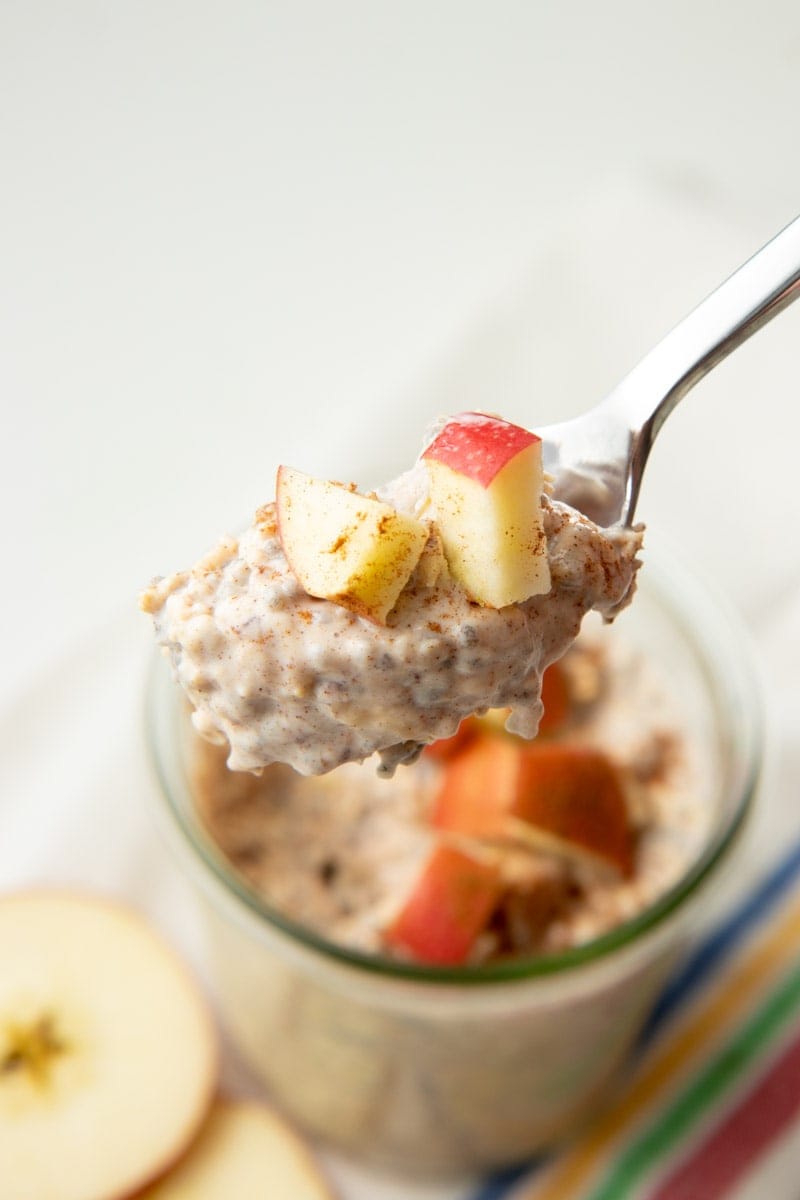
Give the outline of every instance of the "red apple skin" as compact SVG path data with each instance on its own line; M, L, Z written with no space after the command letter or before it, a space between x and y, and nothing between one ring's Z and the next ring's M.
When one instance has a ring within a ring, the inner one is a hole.
M518 454L532 444L542 441L537 435L500 418L481 413L465 412L454 417L424 451L423 458L437 461L474 480L487 489L498 473Z
M445 763L440 785L433 802L432 823L437 828L471 837L490 838L503 835L507 818L517 800L521 759L523 747L517 740L501 733L480 735L458 754Z
M635 837L619 772L608 756L595 748L564 742L541 741L523 748L521 756L517 794L510 810L511 814L559 840L572 845L604 861L626 878L634 871Z
M461 723L456 733L449 737L436 740L426 746L423 752L425 757L440 762L444 762L458 755L480 735L481 728L476 717L467 717Z
M617 768L604 752L567 741L539 739L530 744L499 732L481 734L443 762L441 780L432 805L431 822L437 829L462 836L499 841L516 840L510 818L516 818L558 842L596 858L626 878L633 873L635 861L635 836L631 825L625 791Z
M559 733L568 722L571 715L571 698L565 673L559 662L553 662L543 672L541 696L544 710L540 723L537 736L549 737Z
M421 963L446 966L460 965L466 961L478 936L486 929L503 892L499 869L494 863L480 860L450 844L440 843L432 853L403 907L384 935L387 945L411 955Z

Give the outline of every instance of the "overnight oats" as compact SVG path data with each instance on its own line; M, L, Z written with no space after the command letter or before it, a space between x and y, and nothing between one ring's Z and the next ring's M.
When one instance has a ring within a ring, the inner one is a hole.
M465 720L456 735L427 747L416 763L387 780L377 777L374 762L348 763L321 778L305 778L281 763L269 766L258 776L228 770L225 748L196 739L191 756L191 784L199 817L235 872L268 903L328 940L363 952L425 963L476 964L503 956L552 952L587 942L639 913L678 881L706 843L712 819L706 765L665 686L622 642L603 631L583 634L567 654L544 673L544 714L537 739L529 744L504 730L504 711Z
M415 758L423 745L455 733L462 719L482 709L509 706L509 728L528 737L535 735L542 709L539 695L543 670L576 638L583 616L593 608L610 618L632 598L641 530L601 529L579 513L544 496L539 438L496 418L465 414L446 425L413 469L383 491L383 499L280 468L276 504L264 507L240 539L225 539L193 569L157 581L142 597L142 607L154 617L156 634L194 708L194 725L206 739L227 744L230 769L255 771L277 760L304 774L318 774L378 752L384 773ZM448 460L427 465L434 446ZM489 472L476 479L473 459ZM448 465L454 460L470 468L467 474Z
M469 414L443 427L413 470L372 496L282 469L276 499L240 538L227 540L193 569L154 583L142 599L183 695L161 667L151 678L149 733L171 830L199 889L217 998L233 1039L280 1106L305 1129L363 1160L429 1178L513 1163L563 1138L589 1116L616 1080L743 821L760 755L752 685L738 630L680 570L647 566L633 605L642 530L600 528L548 495L533 436L521 430L485 442L485 417ZM624 607L620 630L606 624Z

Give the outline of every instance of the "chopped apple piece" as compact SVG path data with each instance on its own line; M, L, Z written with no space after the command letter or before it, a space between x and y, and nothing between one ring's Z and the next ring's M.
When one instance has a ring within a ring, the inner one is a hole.
M0 900L0 1192L17 1200L81 1200L128 1195L166 1170L186 1150L209 1109L217 1074L218 1057L215 1031L203 1000L181 963L137 915L107 901L59 892L31 891Z
M173 1170L139 1196L137 1200L247 1200L257 1197L298 1200L333 1200L332 1193L324 1181L308 1149L291 1127L271 1109L255 1101L218 1101L189 1152Z
M565 673L560 663L557 661L550 664L543 673L542 681L541 698L544 710L540 722L537 736L551 736L561 731L571 716L571 698Z
M507 818L517 798L522 747L516 739L502 735L482 735L473 740L466 748L445 763L441 782L433 804L432 822L435 827L467 836L490 838L502 835Z
M441 782L433 803L431 822L436 828L465 836L493 840L522 840L549 851L604 863L625 876L631 875L634 863L634 838L625 794L617 769L602 751L566 742L538 742L527 744L516 737L490 734L476 737L465 748L443 762Z
M487 606L499 608L549 591L551 583L541 508L543 477L540 440L535 434L492 415L477 413L463 413L451 420L422 454L430 478L430 491L449 569L473 599Z
M441 843L433 852L401 910L384 934L387 944L411 954L420 962L443 965L458 965L467 960L477 938L486 928L503 891L503 885L497 864L474 856L453 845Z
M516 798L510 810L514 831L523 837L566 854L601 861L626 877L633 873L635 842L625 794L618 771L606 754L594 748L567 743L541 742L524 748L521 755L519 780Z
M402 513L376 498L364 496L340 484L318 479L281 465L277 474L276 507L279 536L288 564L303 588L311 596L327 599L377 623L384 624L422 554L430 532L428 525Z

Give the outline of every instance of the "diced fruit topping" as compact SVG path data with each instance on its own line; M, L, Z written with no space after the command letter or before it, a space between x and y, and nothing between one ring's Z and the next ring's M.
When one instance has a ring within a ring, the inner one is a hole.
M436 828L470 837L502 840L522 839L566 855L590 857L628 877L633 869L634 839L625 793L616 767L603 752L568 742L535 742L529 745L513 737L483 736L443 763L441 782L433 804L432 823Z
M386 944L409 954L425 964L458 965L467 960L476 940L488 925L504 889L497 863L473 855L453 845L441 842L433 851L405 903L385 934Z
M499 871L500 892L489 923L494 954L534 951L545 931L560 911L568 909L589 883L579 867L608 874L629 879L635 867L636 835L629 800L630 781L607 753L573 739L574 731L599 693L596 681L591 692L575 694L574 674L582 676L588 655L572 650L563 661L551 664L544 673L542 696L545 712L537 739L531 743L506 730L509 709L496 709L463 720L456 734L426 747L425 756L430 763L432 794L427 819L448 847L451 838L477 855L490 853ZM434 887L446 887L446 869L433 864L432 879L423 877L412 897L409 920L414 931L425 926L427 915L439 902ZM427 962L428 946L421 934L408 939L405 948ZM487 926L476 925L471 951L462 940L461 953L476 955L475 941Z
M519 785L521 745L513 737L484 735L476 738L462 751L444 763L441 783L433 805L432 822L436 828L472 837L494 838L502 835L516 799Z
M420 559L430 533L429 526L372 497L364 496L340 484L318 479L281 465L277 475L276 506L279 538L289 565L302 587L311 596L326 599L383 625Z
M541 507L543 480L540 440L535 434L494 416L480 413L464 413L452 419L422 454L430 479L430 491L449 569L475 601L497 609L550 590L550 573Z
M582 853L601 860L624 876L631 876L634 864L635 840L624 790L618 770L606 754L594 748L563 742L538 742L521 749L519 781L516 799L510 812L520 823L518 830L528 827L569 853Z
M476 412L466 412L453 417L430 444L422 457L440 462L477 482L484 488L488 488L507 464L533 444L540 442L538 436L495 415Z
M559 662L553 662L545 669L542 679L541 698L544 710L540 722L537 736L551 736L559 732L570 718L572 705L568 683L563 668Z

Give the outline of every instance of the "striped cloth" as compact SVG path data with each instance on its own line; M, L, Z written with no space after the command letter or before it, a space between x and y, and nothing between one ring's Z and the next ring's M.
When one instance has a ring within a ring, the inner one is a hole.
M707 1200L735 1196L737 1200L781 1200L800 1195L800 904L800 840L791 847L725 918L707 935L666 990L643 1035L636 1067L626 1088L585 1135L559 1157L494 1178L473 1193L469 1200ZM796 1190L787 1190L787 1181L795 1178ZM797 1172L791 1174L791 1161L796 1154Z

